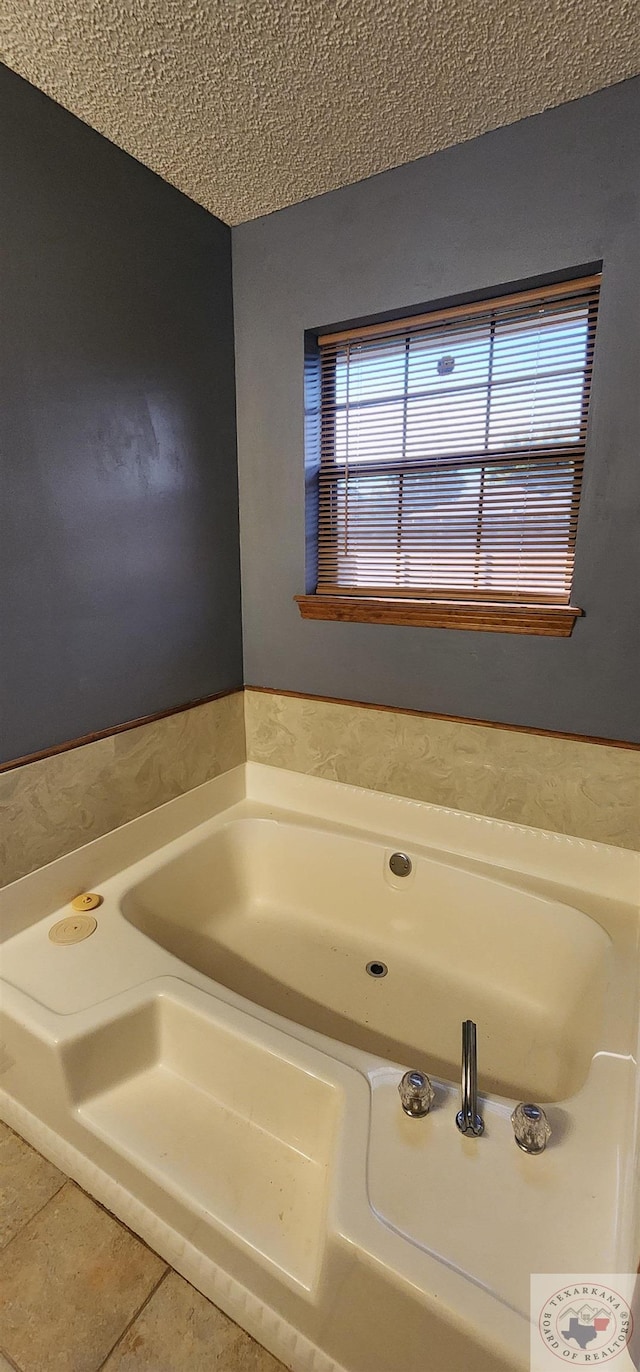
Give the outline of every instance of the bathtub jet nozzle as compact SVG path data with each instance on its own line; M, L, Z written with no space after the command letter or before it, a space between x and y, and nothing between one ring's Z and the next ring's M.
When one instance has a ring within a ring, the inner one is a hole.
M389 860L389 867L393 875L400 877L406 877L412 872L412 864L411 860L407 854L398 851L392 854Z

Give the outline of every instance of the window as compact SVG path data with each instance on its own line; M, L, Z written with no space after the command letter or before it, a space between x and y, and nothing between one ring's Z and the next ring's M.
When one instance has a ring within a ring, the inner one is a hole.
M596 276L395 321L320 336L319 463L317 474L317 581L315 594L297 597L302 616L568 635L581 611L570 604L600 278Z

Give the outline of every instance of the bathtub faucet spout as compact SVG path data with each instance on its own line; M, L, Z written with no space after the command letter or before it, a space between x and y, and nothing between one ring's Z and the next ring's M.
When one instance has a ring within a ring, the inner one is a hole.
M477 1045L476 1024L470 1020L462 1022L462 1096L461 1107L456 1116L456 1123L459 1130L466 1135L480 1136L484 1129L484 1123L478 1112L477 1089Z

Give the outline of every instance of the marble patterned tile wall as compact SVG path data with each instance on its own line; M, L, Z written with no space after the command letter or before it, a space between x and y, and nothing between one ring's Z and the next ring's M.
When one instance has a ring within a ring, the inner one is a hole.
M247 689L244 694L248 759L365 787L628 848L640 848L640 751L417 715Z
M640 753L636 751L364 707L249 690L242 692L0 774L0 887L243 762L245 757L277 766L626 847L640 848Z
M219 699L0 774L0 887L243 762L246 756L242 691Z

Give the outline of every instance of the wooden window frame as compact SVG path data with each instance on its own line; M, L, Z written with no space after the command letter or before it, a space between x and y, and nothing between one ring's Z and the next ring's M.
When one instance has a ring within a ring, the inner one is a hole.
M303 619L316 620L417 626L563 637L570 637L577 619L584 613L577 606L541 596L534 600L525 594L498 593L490 599L474 590L432 591L416 589L363 587L355 591L326 586L294 597ZM322 349L343 343L408 336L440 322L489 313L492 309L541 303L589 290L595 295L600 284L600 272L551 286L515 292L506 295L374 325L366 325L319 336L317 340L320 350L319 365L324 382L324 395L329 394L332 381L327 369L335 375L335 360ZM331 450L335 441L335 423L330 411L323 405L321 417L323 451ZM590 374L585 372L582 449L586 440ZM588 355L592 358L597 302L589 312L590 349ZM575 478L576 509L579 501L581 471L579 467ZM573 554L576 531L570 537L568 548ZM333 424L333 435L327 432L327 424Z

